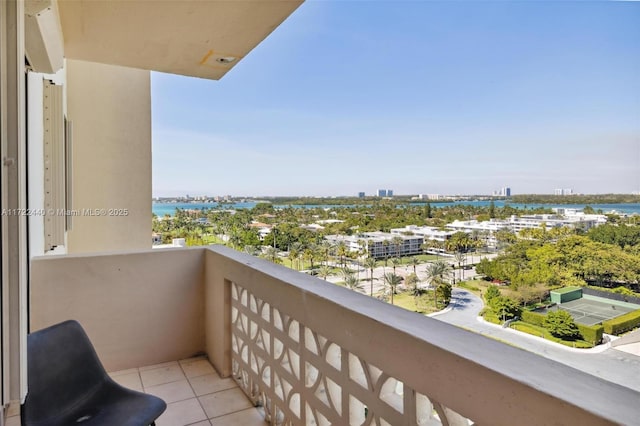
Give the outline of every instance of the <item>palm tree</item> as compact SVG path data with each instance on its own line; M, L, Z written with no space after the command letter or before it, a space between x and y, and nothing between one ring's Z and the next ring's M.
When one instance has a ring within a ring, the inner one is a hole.
M389 251L390 241L386 239L382 241L383 249L383 253L384 259L383 272L383 274L385 270L384 269L387 265L387 261L389 257Z
M326 265L323 265L319 267L318 275L321 277L326 281L326 280L328 276L331 272L331 268L330 267Z
M347 277L354 275L352 270L345 266L343 267L342 267L340 271L342 276L346 280Z
M321 257L324 261L326 267L327 264L329 259L329 255L331 251L332 247L332 245L329 241L325 240L321 242L320 249Z
M404 244L404 240L402 237L398 236L394 236L391 241L395 248L395 253L397 257L400 257L401 252L401 248Z
M437 309L437 288L445 283L445 279L449 272L450 265L443 261L437 261L432 263L431 263L427 269L427 279L430 281L434 288L434 301Z
M274 263L281 263L281 259L278 255L278 250L275 248L270 246L265 249L264 254L263 256L268 260L269 260Z
M405 285L410 289L410 291L414 298L414 303L417 311L418 307L418 297L422 294L422 290L419 287L419 277L415 274L411 274L406 277L405 281Z
M350 274L345 277L345 286L353 290L356 290L359 286L359 282L358 278L354 275Z
M255 256L258 250L257 250L256 246L250 245L245 245L243 251L248 254L254 256Z
M366 243L367 244L366 249L367 247L367 251L368 257L374 257L373 249L375 248L375 243L372 239L368 239Z
M412 266L413 268L413 274L417 276L417 274L416 270L418 265L422 263L420 259L416 256L413 256L408 259L408 264Z
M393 305L394 303L393 298L394 300L394 295L396 287L402 282L403 278L399 276L394 273L389 273L385 274L384 279L385 283L389 285L391 289L391 304Z
M460 271L460 281L462 281L464 277L464 272L462 268L462 263L463 265L466 261L466 256L464 253L460 252L456 252L455 257L454 255L455 260L458 264L458 267Z
M444 247L444 242L443 242L436 240L432 240L431 243L431 247L434 248L434 249L436 253L436 260L440 260L439 259L440 250Z
M335 244L336 255L339 256L341 265L344 266L346 265L345 259L344 259L347 254L347 247L345 242L341 240L342 241L338 241L336 245Z
M310 270L314 270L314 261L316 258L318 253L316 244L311 244L304 249L303 254L303 261L307 259L310 263Z
M364 262L365 266L369 269L370 273L370 280L371 294L369 295L373 296L373 274L374 270L377 265L377 261L373 258L372 257L368 257Z
M391 262L393 270L393 274L397 273L396 272L396 268L397 266L401 266L402 262L402 261L400 258L396 257L392 258L391 257Z
M289 258L291 261L291 265L293 269L300 270L300 262L299 258L303 252L303 248L302 244L298 242L294 242L290 247L289 254ZM294 261L298 264L294 268Z

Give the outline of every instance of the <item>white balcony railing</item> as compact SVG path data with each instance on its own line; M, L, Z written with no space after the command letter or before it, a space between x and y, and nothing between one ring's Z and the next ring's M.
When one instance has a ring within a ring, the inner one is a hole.
M634 424L640 416L639 393L558 363L432 319L397 308L371 298L224 247L214 247L96 255L36 258L32 263L31 302L31 322L33 330L72 317L84 324L104 363L122 369L137 365L151 364L205 352L222 377L233 376L255 404L261 404L271 424L429 425L433 424L530 425L559 424L573 425Z

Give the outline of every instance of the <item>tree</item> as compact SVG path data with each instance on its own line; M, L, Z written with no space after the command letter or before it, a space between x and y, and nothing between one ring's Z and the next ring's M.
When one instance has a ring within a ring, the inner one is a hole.
M345 277L345 286L353 290L356 290L359 286L359 281L357 277L353 274L351 273Z
M326 280L328 276L331 272L331 268L329 266L325 265L321 265L318 272L318 275L324 279L326 282Z
M346 244L343 240L339 240L335 246L336 254L340 259L340 263L343 267L346 266L345 255L346 257L348 249Z
M504 321L514 318L520 314L520 310L519 306L517 302L507 297L503 296L499 296L491 299L489 305L494 314L500 318Z
M401 248L404 244L404 239L401 237L397 235L397 236L392 237L391 242L393 245L395 249L395 255L400 258L401 252ZM395 269L394 272L395 274Z
M438 292L437 290L439 286L445 283L445 279L448 277L450 265L448 263L441 261L438 261L431 263L427 269L427 278L430 282L434 289L434 302L437 309Z
M492 299L502 296L497 286L493 285L489 285L486 292L485 293L484 297L487 303L491 304Z
M402 282L403 278L398 275L394 273L389 273L385 274L384 279L385 283L389 285L391 290L390 295L391 293L391 304L393 305L394 294L396 290L397 285L398 285Z
M396 272L396 268L397 266L401 266L402 262L400 258L396 257L392 258L391 259L391 263L393 270L393 274L397 273Z
M308 260L310 263L310 270L314 270L314 260L317 258L318 252L317 246L315 244L311 244L304 249L303 254L303 260Z
M449 304L451 298L452 292L452 288L451 284L447 283L442 283L436 288L436 292L442 302L443 302L445 306Z
M416 269L418 265L422 263L420 259L416 256L413 256L408 259L408 264L412 266L413 268L413 274L417 276L417 272Z
M491 218L495 218L495 204L493 200L491 200L489 207L489 217Z
M298 242L293 242L295 243L291 244L288 257L291 263L292 270L293 269L300 270L300 266L299 257L301 255L302 251L302 244Z
M370 286L371 290L370 295L373 296L373 273L376 266L377 262L374 257L373 259L372 257L368 257L364 262L365 266L369 269L370 273Z
M264 252L263 257L270 261L274 263L281 263L282 261L279 256L278 254L278 250L275 248L270 246L266 248Z
M411 293L415 296L419 295L421 292L418 286L419 282L420 282L418 276L415 274L409 274L405 279L405 285L410 288Z
M430 203L427 203L425 206L425 215L428 219L432 218L432 212Z
M579 334L579 330L572 317L567 311L557 310L548 313L544 320L544 327L551 332L552 335L564 339L575 339Z
M383 249L384 260L383 269L383 275L387 274L386 273L386 269L387 263L389 256L389 249L390 241L386 239L382 241Z
M458 264L458 268L460 272L460 280L461 282L464 278L464 273L462 267L462 266L466 261L466 256L464 253L460 252L456 252L455 257L454 255L455 260Z
M495 232L495 236L497 243L498 241L499 248L503 247L507 245L515 243L517 240L517 236L510 230L506 228L502 228Z
M258 248L256 246L252 245L245 245L243 249L244 252L255 257L258 252Z

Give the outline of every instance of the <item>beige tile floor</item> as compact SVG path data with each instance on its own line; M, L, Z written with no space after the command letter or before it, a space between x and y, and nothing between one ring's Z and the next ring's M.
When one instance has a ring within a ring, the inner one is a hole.
M156 426L241 426L266 425L261 414L251 403L231 378L222 378L218 375L205 357L197 357L188 359L109 373L115 381L126 387L158 396L167 403L167 409L156 421ZM20 426L19 410L9 408L6 426Z

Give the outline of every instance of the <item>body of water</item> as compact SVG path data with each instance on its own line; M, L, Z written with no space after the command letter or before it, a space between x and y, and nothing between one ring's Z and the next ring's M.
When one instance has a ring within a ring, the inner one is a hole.
M177 208L184 209L249 209L254 207L257 203L253 202L233 203L157 203L153 202L152 207L153 213L161 217L167 215L174 215ZM627 214L640 213L640 203L624 203L620 204L589 204L595 211L602 210L604 213L613 211ZM582 209L587 205L583 204L566 204L562 205L548 204L523 204L507 203L511 207L519 209L544 208L557 208ZM456 205L468 205L482 207L489 206L490 201L482 200L484 201L462 201L430 203L433 208ZM339 208L352 207L355 205L293 205L292 208ZM494 201L495 207L502 207L506 204L502 199ZM428 203L411 203L411 205L425 205ZM281 205L274 208L285 208L289 206Z

